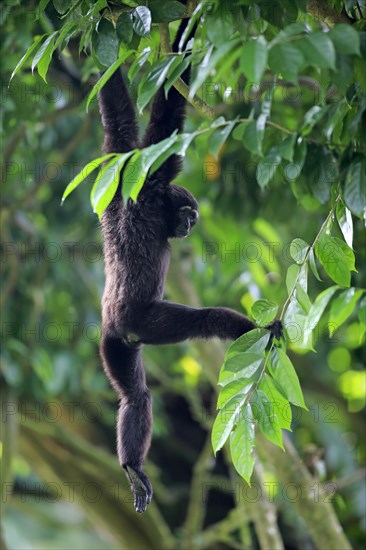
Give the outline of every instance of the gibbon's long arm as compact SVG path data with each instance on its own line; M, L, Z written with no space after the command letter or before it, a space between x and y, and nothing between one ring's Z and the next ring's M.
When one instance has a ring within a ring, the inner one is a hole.
M155 97L152 106L150 120L143 139L143 147L157 143L170 136L177 129L179 133L183 130L185 115L185 111L186 99L173 87L171 87L166 98L165 95L164 87L161 87ZM157 171L156 175L168 184L176 177L180 170L181 166L181 158L177 155L172 155L167 160ZM177 32L172 48L172 52L177 52L180 41L187 24L187 20L183 20ZM181 77L186 84L189 84L190 76L190 66L182 73ZM194 27L185 41L184 48L187 43L194 35L197 27Z
M129 96L126 84L119 69L118 68L102 88L99 94L99 106L104 132L104 138L103 151L106 153L123 153L138 147L138 129L135 108Z

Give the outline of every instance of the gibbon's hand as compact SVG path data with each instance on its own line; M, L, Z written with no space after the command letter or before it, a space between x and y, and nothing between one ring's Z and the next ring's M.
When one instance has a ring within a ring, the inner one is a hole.
M276 339L280 339L283 335L283 325L281 320L277 319L265 327L266 329L270 330L271 334L271 338L275 337Z

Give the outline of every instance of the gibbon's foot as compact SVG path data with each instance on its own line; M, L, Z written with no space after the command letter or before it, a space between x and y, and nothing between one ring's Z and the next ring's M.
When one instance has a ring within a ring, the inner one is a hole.
M197 223L199 216L198 211L194 209L189 206L184 206L179 209L177 215L177 224L175 230L175 236L178 238L185 238L190 232L193 226Z
M283 325L281 320L278 319L273 322L265 327L266 329L270 330L271 334L271 337L276 337L274 338L279 339L282 337L283 333Z
M134 505L136 512L141 513L145 512L147 508L147 505L151 502L153 491L151 484L148 478L144 472L135 469L128 465L124 466L127 477L130 483L131 490L133 494L134 500Z

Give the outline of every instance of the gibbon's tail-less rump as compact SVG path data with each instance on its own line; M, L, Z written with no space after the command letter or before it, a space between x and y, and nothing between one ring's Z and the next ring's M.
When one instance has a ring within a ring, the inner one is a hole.
M187 190L171 183L180 170L180 158L173 154L145 183L136 201L123 204L120 187L102 217L106 281L102 302L102 330L101 353L105 370L120 399L117 427L117 447L119 460L126 473L132 489L136 512L144 512L152 497L152 486L142 467L150 444L152 423L151 398L147 385L142 360L142 344L173 344L191 338L208 338L217 336L223 339L235 339L256 326L244 316L228 308L193 308L163 300L165 281L169 260L169 238L185 238L198 220L198 205L192 194ZM139 140L135 110L122 75L117 70L101 90L99 98L101 116L105 134L104 153L120 153L159 142L177 130L183 130L185 104L184 98L172 87L166 100L163 88L158 91L153 102L150 121L143 139ZM177 51L178 45L187 23L183 19L173 45L173 51ZM276 336L281 332L281 324L277 322L270 328ZM185 82L189 83L189 68L181 75Z

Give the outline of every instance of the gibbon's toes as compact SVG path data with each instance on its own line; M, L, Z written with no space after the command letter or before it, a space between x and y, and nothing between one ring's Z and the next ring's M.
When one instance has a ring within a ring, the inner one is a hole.
M266 329L270 330L272 337L276 337L274 338L279 339L283 336L283 325L281 320L277 319L277 320L270 324L265 327Z
M130 484L134 499L134 505L136 512L141 513L146 512L147 506L151 501L153 492L151 484L147 476L141 471L136 470L130 466L126 465L125 470Z

